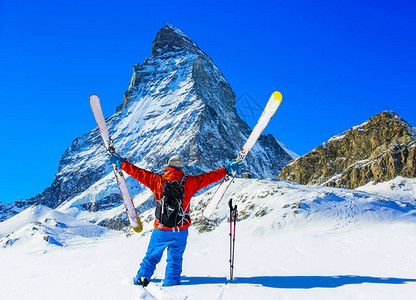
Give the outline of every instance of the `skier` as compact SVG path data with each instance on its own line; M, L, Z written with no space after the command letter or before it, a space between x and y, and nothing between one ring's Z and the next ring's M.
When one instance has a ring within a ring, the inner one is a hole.
M154 227L148 247L147 252L141 263L137 274L133 281L135 285L147 286L155 270L157 264L161 259L163 252L167 247L167 264L163 286L172 286L180 284L180 278L182 270L183 253L184 253L187 241L188 231L191 221L189 214L190 200L193 195L199 190L221 179L226 175L239 170L243 161L233 161L227 164L222 168L195 176L185 176L183 171L184 163L181 157L177 156L172 156L169 160L168 165L165 171L162 175L147 171L136 166L126 161L113 152L109 158L109 162L116 165L148 188L152 190L159 205L164 195L164 186L168 182L180 182L183 186L183 192L181 196L183 198L182 207L183 214L180 222L177 226L169 227L162 224L157 216L154 221ZM158 209L156 209L156 216L158 213Z

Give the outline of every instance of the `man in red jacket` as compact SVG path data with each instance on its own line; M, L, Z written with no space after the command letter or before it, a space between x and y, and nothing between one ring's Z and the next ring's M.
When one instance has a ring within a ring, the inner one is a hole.
M167 263L163 285L168 286L176 285L180 284L180 277L182 270L182 262L187 240L188 231L191 221L189 213L191 197L199 190L217 181L221 180L224 176L240 169L242 161L233 161L222 168L195 176L186 176L182 170L184 166L183 160L178 156L171 157L168 163L168 166L162 175L147 171L131 164L121 158L117 154L113 154L109 158L110 163L117 165L127 173L150 189L154 194L156 200L160 202L163 196L163 187L166 182L172 182L174 181L183 183L183 197L182 208L184 213L180 223L173 227L167 227L160 222L157 217L155 218L154 227L147 251L146 255L143 259L138 272L133 282L138 285L146 286L154 272L157 264L160 260L165 249L168 249Z

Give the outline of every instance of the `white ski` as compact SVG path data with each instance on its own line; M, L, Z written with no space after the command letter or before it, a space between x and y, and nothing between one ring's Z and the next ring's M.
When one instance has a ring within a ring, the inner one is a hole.
M138 216L121 169L114 165L113 166L113 170L123 199L124 205L132 227L135 232L141 232L143 228L140 220ZM108 153L112 152L115 153L115 151L107 126L102 110L100 103L99 97L96 95L91 95L90 98L90 104L96 121L107 152Z
M257 123L246 142L239 153L236 161L240 160L244 161L246 157L256 142L274 114L278 108L282 100L282 96L280 92L276 91L271 96L264 110ZM236 173L236 172L231 173L233 174L226 175L221 183L218 187L213 197L204 210L202 215L206 218L209 218L217 207L224 195L228 188L231 184Z

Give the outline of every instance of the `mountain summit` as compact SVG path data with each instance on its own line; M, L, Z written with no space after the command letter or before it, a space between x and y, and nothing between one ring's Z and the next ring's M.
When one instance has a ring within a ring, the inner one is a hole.
M192 175L221 167L235 157L252 130L237 114L234 92L225 78L213 61L188 37L180 30L171 25L167 25L158 32L153 42L152 57L147 59L133 67L133 74L123 102L117 109L115 114L106 120L117 152L127 160L142 168L157 172L163 171L171 155L181 155L186 164L185 172ZM106 161L106 154L97 127L82 136L75 139L72 145L63 155L53 184L42 193L28 200L19 203L21 209L33 204L42 204L52 208L58 208L74 217L82 218L98 223L104 218L110 218L121 211L121 198L110 166ZM272 135L262 136L247 159L245 169L257 177L275 177L287 162L294 158L288 149ZM145 189L135 180L127 177L127 182L133 197ZM101 102L104 107L107 100L103 98ZM7 207L9 212L15 211Z
M202 57L207 57L207 55L199 48L195 42L194 42L180 30L172 25L168 24L158 32L153 42L152 53L152 57L162 57L166 55L176 55L180 53L186 52L196 54Z

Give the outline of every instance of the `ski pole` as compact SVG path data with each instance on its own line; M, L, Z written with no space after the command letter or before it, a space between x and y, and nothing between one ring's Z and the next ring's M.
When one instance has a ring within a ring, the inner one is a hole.
M229 259L230 265L230 280L233 280L234 258L235 242L235 231L236 227L237 211L237 204L233 207L232 203L232 199L231 198L229 202L230 214L230 234L229 232L230 240L230 261ZM233 225L234 222L234 227Z
M230 265L230 280L232 280L232 267L233 269L232 262L232 253L233 249L232 238L232 224L233 212L232 199L229 200L230 216L230 230L229 234L230 240L230 257L229 261Z
M233 220L234 224L233 233L233 237L232 254L232 263L231 275L230 277L232 281L234 279L233 274L234 266L234 262L235 244L235 233L236 229L237 211L237 205L235 205L233 209Z

